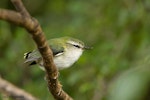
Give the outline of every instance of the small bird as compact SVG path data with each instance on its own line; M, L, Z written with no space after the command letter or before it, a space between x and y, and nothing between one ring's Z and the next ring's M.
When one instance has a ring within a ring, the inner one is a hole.
M56 66L59 70L70 67L73 64L77 61L82 54L83 51L87 49L87 50L91 48L90 47L86 47L84 43L81 41L77 39L70 37L60 37L62 38L57 38L48 40L48 43L53 53L53 59ZM37 64L41 66L39 67L44 70L43 62L42 57L37 49L36 49L32 51L24 54L25 63L24 61L24 63L28 65L28 66Z

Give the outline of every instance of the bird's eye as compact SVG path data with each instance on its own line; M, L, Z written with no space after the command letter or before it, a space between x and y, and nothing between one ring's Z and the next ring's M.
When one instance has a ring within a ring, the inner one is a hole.
M79 45L73 45L74 47L81 48Z

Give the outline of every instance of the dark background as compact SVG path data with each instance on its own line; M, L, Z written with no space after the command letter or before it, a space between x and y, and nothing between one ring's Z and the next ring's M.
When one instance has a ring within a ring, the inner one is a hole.
M63 89L76 100L150 100L150 31L150 0L81 0L23 0L26 7L31 14L33 16L38 19L46 35L47 39L58 37L66 36L70 36L79 39L83 41L88 45L93 47L93 49L89 51L85 51L79 60L70 68L60 71L60 75L59 80L63 85ZM44 79L45 73L36 66L30 67L25 67L23 64L24 61L23 56L24 53L30 51L36 47L31 37L26 30L22 28L6 22L0 20L0 73L1 77L11 82L21 88L27 91L37 97L41 100L49 100L53 98L48 91L47 85ZM0 8L14 9L13 6L9 0L0 0Z

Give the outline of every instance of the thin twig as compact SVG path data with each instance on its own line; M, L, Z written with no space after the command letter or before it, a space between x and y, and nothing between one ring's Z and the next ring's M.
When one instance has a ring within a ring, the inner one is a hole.
M28 17L30 17L30 15L26 9L21 1L21 0L20 1L19 3L18 0L11 0L14 5L16 8L17 11L20 12L21 15ZM16 4L18 6L15 6Z

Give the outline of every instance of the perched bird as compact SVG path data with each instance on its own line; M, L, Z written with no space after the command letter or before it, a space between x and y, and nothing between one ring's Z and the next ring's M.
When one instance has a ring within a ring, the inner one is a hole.
M83 42L77 39L70 37L62 37L60 38L50 39L48 42L49 45L53 53L53 59L56 66L59 70L62 69L70 67L71 65L77 61L82 54L82 52L86 49L90 49L90 47L86 47ZM38 64L40 65L40 69L41 68L44 70L42 57L41 56L38 50L36 49L32 51L24 54L25 61L24 63L28 65L28 66Z

